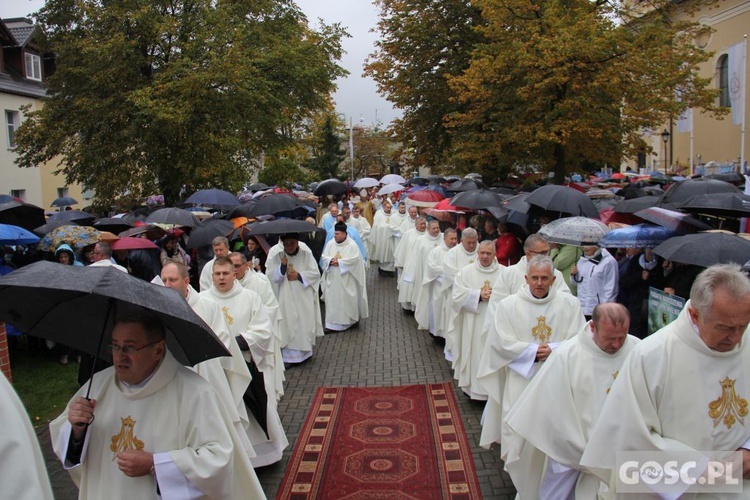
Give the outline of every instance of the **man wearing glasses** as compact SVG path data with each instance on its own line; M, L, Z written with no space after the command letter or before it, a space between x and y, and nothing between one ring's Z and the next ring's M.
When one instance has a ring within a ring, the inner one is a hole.
M177 498L263 498L262 489L229 418L214 388L196 373L181 365L166 349L163 325L158 317L142 309L121 311L112 333L111 349L113 365L94 377L90 400L83 397L85 386L74 396L65 412L50 424L53 444L56 453L79 487L79 498Z

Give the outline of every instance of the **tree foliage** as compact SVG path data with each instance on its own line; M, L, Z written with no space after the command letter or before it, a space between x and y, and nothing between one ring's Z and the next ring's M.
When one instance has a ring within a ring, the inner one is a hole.
M59 156L68 182L78 182L96 191L99 202L105 204L116 198L126 189L137 195L161 192L172 203L182 194L212 185L236 191L249 178L263 150L283 148L292 139L285 131L327 105L337 77L347 74L337 63L342 53L341 38L347 34L337 24L312 30L296 5L289 0L49 0L36 18L46 37L46 48L57 55L57 71L48 79L48 98L42 111L32 113L17 132L18 165L29 168Z
M342 128L342 123L331 113L327 113L323 118L323 122L321 126L313 130L310 139L312 152L312 156L308 161L308 167L319 180L333 178L339 176L339 165L346 155L342 147L342 136L337 133Z
M723 113L716 105L716 91L709 88L710 80L698 77L698 65L706 61L710 55L696 47L692 40L705 26L686 20L685 11L704 2L670 2L666 0L622 3L582 0L477 0L472 3L481 13L481 21L473 23L482 39L471 39L470 62L460 73L453 72L445 76L455 109L441 116L445 134L450 138L453 165L482 172L491 179L504 176L512 170L527 168L554 172L556 181L561 182L566 171L584 165L618 165L624 156L630 157L648 148L642 137L642 130L657 127L669 118L676 118L688 107L699 108L714 114ZM379 61L390 70L381 72L395 82L403 69L382 56ZM416 134L408 129L403 135Z

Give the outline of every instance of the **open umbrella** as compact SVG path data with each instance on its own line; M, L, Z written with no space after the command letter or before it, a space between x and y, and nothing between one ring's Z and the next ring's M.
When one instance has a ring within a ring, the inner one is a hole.
M101 218L94 221L93 226L97 229L101 231L108 231L117 234L132 228L133 226L132 224L126 221L121 218L107 217L108 218Z
M193 365L212 358L229 355L223 343L192 309L178 291L146 282L112 267L90 267L68 266L43 261L26 266L0 278L0 320L10 323L27 334L58 342L105 360L112 360L107 348L111 341L111 333L117 313L129 307L136 306L147 309L157 315L165 325L167 346L178 361L186 365Z
M226 237L234 231L234 224L230 221L219 219L206 219L192 229L186 246L190 249L211 245L214 238L218 236Z
M397 174L387 174L380 179L380 184L405 184L407 179Z
M385 185L377 191L377 195L385 195L405 190L407 188L397 183L391 183Z
M39 237L26 229L18 226L0 223L0 245L18 245L33 244L39 242Z
M447 186L447 191L457 192L461 192L480 189L484 189L485 187L481 181L472 179L462 179Z
M530 209L530 205L526 202L526 198L528 197L530 193L522 193L510 197L506 199L503 203L503 205L506 209L524 214L528 213Z
M201 190L196 192L186 199L184 203L188 204L201 205L220 209L231 208L240 204L240 201L231 193L223 190L212 188L213 189Z
M410 205L426 208L434 207L438 202L444 199L443 195L436 191L425 189L411 193L406 199L405 202Z
M119 233L118 236L122 238L144 235L150 240L157 240L167 235L167 231L163 228L152 224L141 224Z
M46 223L44 209L37 206L16 201L11 201L0 204L0 223L10 224L22 227L29 230L33 230L38 227Z
M151 249L160 249L157 245L151 241L145 238L135 237L122 237L110 244L113 251L122 250Z
M299 233L319 231L325 230L313 224L305 221L290 219L274 219L276 220L263 221L252 223L248 225L246 234L251 235L275 235L293 233Z
M75 199L71 197L65 196L64 197L60 197L52 201L51 206L54 207L62 207L74 205L80 203Z
M52 220L43 225L33 229L33 232L39 236L42 237L57 228L66 225L76 224L75 223L64 221L56 221Z
M600 240L599 245L606 248L640 248L655 247L677 234L676 232L667 228L651 224L642 223L631 226L613 230L606 234L602 240Z
M746 262L750 253L750 241L739 236L721 233L698 233L674 237L661 244L654 249L654 253L667 260L687 264L691 264L704 267L708 267L712 265L732 262L740 264Z
M543 235L551 242L578 246L591 245L595 245L609 232L609 228L603 223L596 220L585 217L576 216L554 220L540 229L539 234Z
M634 213L644 209L657 206L660 201L660 196L644 196L623 200L614 206L614 211L623 214L634 214Z
M246 191L255 192L270 189L270 186L267 185L263 183L255 183L245 188L248 190Z
M680 209L694 213L710 215L721 217L738 218L750 216L750 196L740 193L728 193L723 193L705 194L693 196L680 205Z
M182 209L173 207L169 207L156 210L147 216L145 222L150 223L170 224L170 225L186 227L193 227L198 224L198 220L192 213Z
M678 206L694 196L701 194L732 193L740 193L740 190L734 185L724 181L712 179L698 178L700 179L690 179L673 184L664 194L661 201L660 206L669 203Z
M67 244L74 248L81 248L88 245L94 244L100 240L100 232L92 227L73 225L75 224L68 224L59 227L46 234L39 242L38 248L43 251L54 251L62 244Z
M49 217L51 221L59 221L74 222L80 225L88 225L94 222L97 216L80 210L65 210L65 211L56 213Z
M597 218L599 213L592 201L583 193L567 186L551 185L547 185L539 188L532 192L525 200L528 204L535 206L547 211L570 214L576 216L583 216L593 218Z
M652 207L634 213L634 215L644 220L672 230L679 233L684 234L713 229L711 226L689 215L659 207Z
M323 181L318 184L315 188L313 192L316 196L337 195L342 194L348 191L349 187L343 182L335 178L331 178Z
M381 183L377 179L366 177L356 181L353 187L359 189L364 188L368 188L376 186Z
M234 211L231 215L235 216L242 215L248 217L257 217L263 215L276 215L285 214L291 216L305 216L309 211L306 204L294 195L290 194L279 193L266 195L259 199L249 211L245 212Z
M479 189L461 192L457 194L450 199L450 203L455 206L476 210L485 209L492 206L497 207L503 207L503 203L506 197L495 192L485 189Z

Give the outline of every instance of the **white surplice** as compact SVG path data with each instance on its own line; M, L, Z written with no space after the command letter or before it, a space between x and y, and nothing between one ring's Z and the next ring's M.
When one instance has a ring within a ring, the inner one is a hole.
M628 355L640 340L630 334L616 354L610 355L599 348L587 323L583 331L557 348L544 364L510 411L504 424L512 434L506 461L506 467L521 498L540 499L540 489L547 491L555 476L553 471L561 466L567 469L563 474L571 477L570 485L575 498L596 498L600 483L599 478L580 467L579 463L584 449L611 387ZM557 484L556 493L561 498L568 497ZM545 469L546 457L552 458L552 462ZM543 476L546 480L543 487Z
M200 292L206 291L213 286L213 280L212 276L213 270L213 265L217 257L214 257L206 263L202 269L199 280L199 284Z
M380 263L380 268L386 271L393 271L393 264L395 247L398 240L396 236L396 228L390 223L395 216L394 212L387 214L382 210L378 210L375 215L370 235L370 241L372 246L371 261Z
M213 387L196 373L180 365L168 351L151 377L141 387L128 387L116 381L113 366L94 375L90 397L96 401L95 419L86 432L79 465L66 462L72 427L68 420L68 408L49 425L53 448L78 487L80 499L157 499L157 484L163 499L206 498L265 498L262 488L220 399ZM116 455L120 451L136 449L154 453L155 474L133 478L126 476L118 467ZM86 383L72 398L85 396L88 387Z
M284 242L280 241L269 250L266 265L266 272L278 301L281 318L278 324L278 330L281 341L281 350L285 362L298 363L311 357L316 338L324 335L319 301L320 269L309 247L304 242L299 242L298 251L295 255L287 255L283 246ZM281 259L285 257L288 261L288 265L299 273L300 279L293 281L288 280L287 275L282 273Z
M245 288L235 279L232 289L225 293L218 291L214 286L205 292L201 292L217 302L224 316L231 335L235 337L242 335L250 349L242 353L247 361L253 360L263 375L267 399L267 415L268 438L254 417L250 416L247 432L256 454L252 461L254 467L260 467L278 462L281 458L283 450L289 445L278 414L275 385L277 378L275 360L275 339L270 321L259 294Z
M369 310L366 286L366 275L363 261L357 245L354 241L347 237L342 243L338 243L333 239L327 243L321 258L321 266L323 270L322 286L324 299L326 304L325 321L326 328L338 331L344 330L360 320L369 317ZM332 266L330 261L336 257L339 266Z
M478 260L460 270L456 276L453 288L451 306L456 313L452 328L447 334L452 340L454 359L453 365L454 371L454 376L458 381L459 386L471 399L483 401L487 399L487 394L477 382L477 376L480 361L486 342L486 336L482 327L484 323L488 302L480 300L482 289L486 287L490 288L501 268L494 257L489 266L483 267Z
M445 296L444 292L446 287L443 276L444 260L449 249L442 239L439 245L428 253L422 276L422 284L416 299L415 316L419 329L428 330L431 334L441 337L445 336L442 321L442 311L444 304Z
M433 249L439 245L442 240L442 233L434 237L430 235L428 231L424 231L412 242L407 250L402 273L401 274L401 283L398 300L402 308L413 310L416 308L417 296L421 288L424 269L428 254ZM410 244L405 241L402 244ZM406 240L407 236L402 239Z
M481 447L489 448L493 442L502 443L502 458L506 455L509 438L502 427L502 421L536 373L541 363L535 361L537 349L544 342L554 350L561 342L577 335L585 326L585 320L576 297L568 293L560 293L551 288L546 297L540 299L533 296L526 284L520 291L499 303L495 317L491 322L477 378L480 385L486 392L488 399L483 416L483 424L480 442Z
M616 452L631 451L682 451L686 452L732 450L750 446L750 416L746 415L750 395L750 347L748 343L748 331L744 332L742 342L729 352L719 352L708 348L701 338L688 313L689 301L675 320L638 344L623 365L601 411L581 460L582 465L593 469L604 482L611 479L610 470L616 468ZM743 499L750 490L750 482L746 478L743 482ZM738 498L727 494L710 498ZM693 498L693 494L686 494L679 498Z
M460 242L447 252L444 259L443 270L443 293L442 301L446 306L452 303L452 291L455 277L461 269L476 261L477 255L476 247L473 252L468 252ZM453 350L454 339L448 333L452 330L456 311L451 307L443 307L440 321L446 334L446 341L444 349L444 353L447 360L452 363L454 361Z

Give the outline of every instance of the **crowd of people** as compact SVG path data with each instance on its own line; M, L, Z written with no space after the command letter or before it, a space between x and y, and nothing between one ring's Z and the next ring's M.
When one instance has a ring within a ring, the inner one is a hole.
M289 444L277 409L284 392L285 371L312 358L318 337L357 328L369 315L367 279L394 280L400 309L415 319L415 335L427 332L441 346L460 389L470 399L485 402L480 446L497 446L521 498L589 498L614 489L612 475L618 450L743 450L743 473L750 470L750 431L744 430L750 377L745 367L750 353L741 341L750 320L750 282L736 265L715 266L706 270L661 260L649 249L618 249L553 244L537 232L548 220L534 220L531 232L483 213L440 218L394 194L378 197L373 189L331 200L313 219L320 231L283 233L266 251L254 237L214 237L209 252L187 252L187 234L163 236L158 252L116 253L105 241L77 250L63 243L51 258L64 265L108 266L179 291L194 311L209 325L232 355L199 363L192 371L179 365L165 348L163 328L152 315L133 310L117 320L112 337L112 366L101 365L90 398L81 390L51 427L55 451L78 483L82 498L101 498L119 490L145 499L156 492L166 498L208 497L251 498L264 496L253 469L278 462ZM689 300L678 320L650 337L646 327L648 287L656 287ZM93 359L81 362L83 385ZM376 265L377 275L366 271Z

